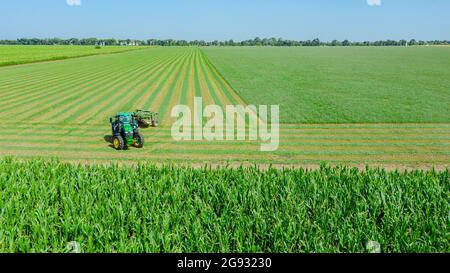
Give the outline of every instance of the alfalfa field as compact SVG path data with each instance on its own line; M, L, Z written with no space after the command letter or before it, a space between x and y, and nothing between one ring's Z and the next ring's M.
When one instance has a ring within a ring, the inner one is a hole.
M158 47L49 62L0 67L0 156L10 155L18 158L57 157L64 161L90 163L101 162L129 162L148 161L157 163L220 164L264 164L304 166L316 166L322 163L354 165L358 166L371 165L399 168L448 167L450 156L450 48L427 47L395 48L352 47L348 48L254 48L238 47L234 48ZM174 141L171 135L171 127L174 120L170 115L173 107L179 104L193 106L194 97L202 97L204 105L280 105L280 148L275 152L261 153L259 141ZM111 132L108 118L120 111L143 109L160 112L161 127L142 130L146 137L146 146L142 149L114 150L109 143Z

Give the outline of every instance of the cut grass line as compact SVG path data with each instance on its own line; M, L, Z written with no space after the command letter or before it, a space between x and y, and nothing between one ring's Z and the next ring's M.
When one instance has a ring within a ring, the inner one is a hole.
M0 81L0 86L1 86L6 89L11 87L15 87L18 83L20 86L20 77L24 77L28 80L21 83L27 83L34 82L38 80L44 80L50 76L54 76L55 72L55 70L51 70L33 71L28 71L20 73L5 73L1 68L0 70L1 74Z
M132 157L128 158L124 157L116 157L112 158L104 157L86 156L86 154L81 155L78 153L73 154L63 154L57 157L60 160L77 164L88 164L97 163L109 165L111 162L119 164L129 164L134 165L137 163L174 164L181 166L191 166L195 168L202 167L226 166L230 167L249 166L253 166L257 164L262 167L271 165L276 168L289 168L306 167L309 169L318 169L322 163L326 163L336 165L341 165L343 164L364 169L365 166L378 168L399 169L399 167L404 170L409 169L437 169L448 170L448 165L442 162L429 162L425 161L415 162L406 161L406 162L391 160L375 161L367 160L363 163L358 160L347 160L344 162L340 161L320 160L309 159L303 160L279 160L273 159L269 160L261 159L254 159L250 161L244 158L222 159L218 161L211 157L193 158L161 158L161 157L145 159L146 158L137 159ZM54 158L54 155L29 154L21 152L19 154L20 158L29 159ZM14 154L3 153L4 156L14 156ZM211 162L215 162L213 165Z
M376 129L380 128L391 129L406 129L413 128L417 129L428 128L450 128L450 123L371 123L358 123L350 124L345 124L280 124L281 128L288 129L307 129L311 128L316 129L332 129L337 128L344 129L348 128L367 129Z
M373 149L390 150L414 150L450 152L450 142L445 144L443 143L372 143L368 142L364 143L337 143L333 142L327 143L305 142L299 143L287 143L280 146L279 151L287 150L304 149L308 150L327 149L331 150L336 149L340 150L345 149L352 150L356 149L367 150ZM44 138L41 137L45 135L37 135L23 134L21 139L21 143L39 143L46 144L51 143L74 144L81 144L103 145L104 141L103 136L110 133L106 130L104 132L95 135L71 134L48 135ZM207 149L214 149L223 147L244 149L256 147L255 146L259 147L260 142L245 142L241 141L237 142L198 142L186 141L178 142L168 138L155 137L148 134L149 138L148 145L153 146L157 141L157 144L169 144L175 146L193 146L191 147L201 146ZM1 142L16 142L17 138L6 135L0 137Z
M209 86L213 90L220 90L221 97L223 98L223 106L230 105L238 105L245 106L247 105L244 100L240 98L234 90L228 86L226 81L218 74L214 67L210 62L208 58L201 49L200 51L204 65L202 68L203 73L206 75L205 77ZM243 111L239 110L238 112L240 116L246 119L246 124L249 124L250 117L256 118L260 122L264 122L263 118L260 121L258 113L252 111L249 115L251 115L247 117ZM227 97L228 101L225 99ZM248 130L248 128L245 129Z
M205 65L207 61L206 57L203 53L202 51L201 51L203 63L202 70L205 76L203 77L205 78L207 83L210 90L213 90L213 98L215 95L215 100L221 102L219 102L222 107L226 107L228 105L232 105L233 101L236 101L226 89L222 89L220 88L208 69L205 70ZM245 118L246 122L246 124L249 124L250 117L256 118L257 121L258 119L258 113L253 112L253 110L247 117L246 114L241 110L237 111L241 117ZM215 90L219 90L218 91L222 100L218 98L216 93ZM230 95L231 96L231 100L224 99L226 98L230 99ZM247 106L244 104L239 104L242 106ZM248 128L245 129L248 130Z
M85 60L77 60L76 62L66 63L62 63L57 65L53 64L50 68L48 64L40 64L35 67L44 67L47 69L44 71L51 71L45 75L48 75L37 79L33 78L29 78L34 76L33 71L36 73L37 72L26 67L17 67L15 75L21 75L21 77L17 77L10 88L13 87L12 92L19 90L23 88L27 89L31 86L39 86L36 84L42 82L47 82L52 84L56 81L57 82L63 77L64 80L68 78L72 74L65 72L67 68L76 67L78 71L86 73L93 68L92 63L88 62ZM94 67L98 67L102 70L108 69L118 62L113 58L103 58L96 60ZM25 81L22 79L29 79L29 81ZM125 62L123 59L121 62Z
M189 57L186 58L179 64L174 72L166 79L162 88L151 105L151 109L158 109L155 111L159 113L159 118L160 122L164 124L167 122L166 118L168 113L166 113L168 105L173 98L176 97L177 92L180 91L177 87L179 88L179 84L183 76L183 71L187 64L187 60Z
M26 84L39 82L56 79L58 77L58 73L61 72L62 67L67 67L68 64L60 63L57 66L55 62L51 67L45 64L36 65L33 67L17 67L13 70L6 71L5 68L0 68L1 75L0 80L0 85L7 89L14 88L15 90L17 86ZM80 64L79 69L84 70L90 67L88 63L82 66L82 62L77 62ZM46 66L45 70L41 70L42 65ZM26 81L21 81L21 79L26 79Z
M160 121L165 122L169 120L170 114L170 106L174 106L181 96L184 91L186 87L184 79L186 78L187 73L187 69L192 57L191 53L188 58L184 61L180 70L179 74L165 93L162 93L162 95L165 95L163 100L160 106L158 111L160 114Z
M152 93L148 97L145 102L143 106L143 109L156 111L153 109L159 109L158 102L161 98L161 92L164 96L165 92L164 91L162 91L167 89L169 84L171 84L171 80L175 77L176 77L176 71L178 71L186 59L188 58L189 54L185 54L181 57L180 57L176 64L171 67L170 70L168 70L166 74L161 77L161 81L159 81L157 85L154 89ZM163 113L159 113L160 115Z
M90 78L93 79L98 77L107 76L110 71L98 70L95 66L90 70L77 70L77 72L71 74L67 77L62 76L61 79L58 84L54 84L45 82L44 84L37 86L33 86L33 88L23 88L24 92L19 92L23 90L15 90L10 92L10 96L2 96L2 103L0 103L0 107L6 105L11 106L11 102L20 101L24 101L21 99L23 97L27 99L33 98L33 95L42 97L43 95L40 91L43 89L47 89L46 94L52 94L51 91L58 91L61 89L69 87L75 87L79 84L87 81L80 82L80 78L82 75L84 79ZM85 75L89 75L88 77L84 77ZM51 88L46 88L50 86ZM4 93L1 95L5 95Z
M39 103L39 105L45 106L47 101L52 101L54 97L61 97L74 92L71 88L67 88L63 91L60 90L61 86L55 86L55 87L48 89L44 92L39 92L34 95L36 96L32 96L27 100L22 100L18 103L17 103L7 109L11 109L17 110L15 109L22 105L27 105L27 109L34 106L30 105L33 102ZM72 85L72 89L73 88L77 88L78 91L80 88L90 84L92 80L96 80L98 75L94 73L94 74L83 78L83 80L79 79L72 83L67 83L67 85ZM107 71L104 75L108 75L112 71ZM25 115L27 111L23 111L26 109L21 108ZM119 67L114 71L120 71ZM6 109L3 109L4 112Z
M286 149L281 148L277 151L273 153L274 155L297 154L318 154L329 153L328 151L338 152L348 154L353 154L358 153L370 155L376 153L398 155L408 154L439 155L450 155L450 149L445 149L441 146L387 146L361 145L357 146L329 144L325 146L313 145L304 145L295 149L290 148ZM259 152L260 143L209 143L173 142L151 138L151 142L148 145L147 149L155 150L164 149L169 149L175 151L179 150L202 151L209 151L212 153L219 151L230 151L248 153L253 154ZM57 139L41 139L43 138L33 139L28 137L21 140L20 147L62 147L68 150L77 149L82 143L84 148L88 149L95 148L105 148L105 142L103 138L86 138L85 140L75 137L65 137ZM17 145L17 140L13 138L0 138L5 147Z
M89 53L71 56L58 56L40 59L39 60L17 61L12 61L8 62L0 63L0 67L8 67L13 66L28 65L42 63L47 63L56 61L60 61L74 59L86 58L95 56L104 55L109 55L123 53L131 51L140 50L144 49L142 48L131 48L126 50L114 52L103 52Z
M280 133L281 137L291 138L300 137L323 137L336 138L352 136L357 137L366 137L384 139L385 136L390 137L407 137L422 138L438 136L444 137L447 136L450 140L450 131L446 130L436 130L419 133L418 132L405 130L400 132L392 131L383 131L374 133L359 131L354 132L350 130L346 130L341 132L337 132L334 130L321 130L320 132L314 131L290 132L288 133L284 132ZM14 124L7 126L4 125L0 127L4 130L26 129L31 127L46 131L47 130L56 130L60 129L63 130L71 126L77 128L90 127L90 125L74 124L59 123L53 124L43 124L37 125L34 123L30 123L26 125L22 125L14 126ZM160 133L171 133L171 128L169 125L165 127L159 127L153 130ZM102 123L91 124L100 126L105 124L101 122ZM237 130L237 132L245 132L249 129L245 129L244 131Z
M330 137L326 134L322 135L289 137L281 137L281 140L291 140L288 142L281 142L281 145L288 143L304 143L305 140L310 141L318 142L318 143L331 141L348 142L350 143L355 141L362 142L384 142L388 143L405 142L434 141L439 140L443 143L450 143L450 138L443 134L444 137L436 137L435 135L412 137L384 136L386 137L367 137L355 136L350 134L344 137ZM59 129L55 128L38 128L30 127L21 129L22 133L24 130L28 134L52 134L57 135L61 134L61 131L75 133L84 130L88 130L87 135L94 135L105 131L103 129L108 127L106 122L98 127L79 127L75 126L72 128L63 128ZM170 130L166 131L160 131L156 129L154 130L144 130L145 133L154 136L161 136L170 137ZM6 134L15 132L15 129L3 129L2 131Z
M391 133L393 134L416 133L414 134L445 133L450 133L450 128L414 128L400 128L396 129L390 128L371 128L367 129L353 128L346 128L324 129L316 129L312 128L308 129L287 129L281 128L280 131L283 134L296 134L311 133L322 134L332 132L336 134L343 133L355 133L362 134L360 133L373 134Z
M84 61L79 61L68 63L58 66L60 68L52 73L57 76L57 78L65 80L62 82L67 82L73 78L77 79L79 75L91 74L97 70L100 71L108 70L116 64L120 64L125 66L128 62L124 59L116 61L114 58L103 58L97 61L93 67L92 63ZM42 85L35 85L32 90L39 90L40 86L46 86L50 85L53 86L54 84L49 79ZM31 89L25 85L25 88L16 88L8 93L15 95L17 95L17 91L24 89L24 90ZM29 69L23 67L15 70L19 70L16 74L21 74L26 73ZM76 73L69 73L64 71L69 70L73 72L73 67L76 67ZM135 58L132 54L127 61L132 60ZM42 64L41 64L35 66L39 67L43 66L48 67L48 65ZM23 84L19 78L18 84ZM5 93L2 94L5 95Z
M2 95L12 94L16 92L26 90L31 88L29 87L37 87L49 84L53 84L59 82L63 76L55 72L44 73L40 78L32 77L27 77L21 73L23 78L21 79L17 79L11 80L11 83L7 86L0 83L2 91Z
M22 151L27 151L36 155L59 155L62 153L79 153L89 157L90 155L99 157L98 156L102 155L106 158L115 158L119 159L123 158L148 159L154 159L187 158L185 159L204 157L216 161L219 154L221 159L229 159L244 158L251 160L261 158L260 154L250 151L238 151L216 150L212 153L208 151L188 149L171 149L141 150L132 148L128 151L116 152L109 147L101 148L91 148L87 149L81 146L69 150L64 147L44 147L40 146L32 147L26 147L16 143L8 146L1 146L0 150L3 155L13 151L17 152ZM341 162L349 160L355 160L361 163L387 160L413 163L424 162L439 162L447 165L449 161L449 155L437 155L429 153L412 154L410 153L400 153L392 154L375 151L369 153L368 151L362 152L351 152L328 151L326 152L305 152L301 153L289 152L284 152L272 155L266 158L269 163L271 159L282 160L309 160L332 161L337 161Z
M101 121L100 117L95 116L96 113L102 113L119 99L122 95L126 95L126 91L125 94L121 94L120 90L127 90L131 89L145 81L147 73L153 71L154 67L147 64L143 70L132 73L124 80L117 81L114 85L96 92L93 96L89 96L77 101L70 112L70 114L64 117L64 123L74 123L83 124L91 117L95 117L97 121Z
M45 113L51 113L50 117L47 116L44 120L54 120L58 121L62 119L61 113L67 114L71 109L71 108L78 100L89 98L90 94L89 89L93 92L96 91L96 95L101 90L105 90L112 85L119 82L123 79L126 79L128 75L133 74L132 70L122 75L111 82L109 78L105 78L99 81L96 80L96 77L90 77L79 85L76 91L69 89L65 91L47 96L45 100L38 101L43 107L36 107L31 111L27 111L25 117L21 117L25 120L37 116L38 120L42 120L41 115ZM142 70L147 66L143 65L137 69ZM59 107L65 107L56 112L55 110ZM117 68L117 72L121 71ZM101 87L100 90L96 87Z
M351 139L383 140L400 139L398 140L406 139L410 140L415 139L430 139L434 138L439 139L450 141L450 135L443 133L435 133L416 135L418 134L406 134L402 135L396 134L370 135L352 134L350 133L341 135L337 134L336 135L330 134L323 133L319 134L310 134L288 135L281 135L281 139L289 139L293 140L298 139L330 139L335 140L352 138ZM70 129L66 126L71 126L71 130L77 130L85 128L87 129L91 129L91 127L82 126L78 126L78 124L71 124L73 125L65 124L68 125L59 129L53 127L58 126L58 125L49 126L49 128L37 127L30 126L19 128L22 130L29 128L33 128L42 132L51 132L57 130L65 130ZM161 130L158 128L149 132L159 134L170 134L171 130ZM98 132L100 127L106 125L103 123L99 124L92 125L92 132ZM14 128L7 128L3 127L3 132L14 131Z
M418 136L441 135L446 135L450 137L450 131L433 131L423 132L397 131L384 131L378 132L350 131L346 131L338 132L334 130L328 130L328 134L326 130L318 132L316 131L309 132L311 131L303 131L299 132L295 131L282 132L281 134L285 136L305 136L309 135L313 136L316 135L321 136L325 135L332 136L345 136L349 135L364 136L384 136L386 135L391 136L395 135L400 136L415 136L420 135Z
M197 69L197 73L198 81L201 93L201 95L203 102L203 107L210 105L216 104L212 94L207 85L206 80L202 72L202 64L201 53L199 49L197 50L198 54L198 57L195 64Z
M167 77L167 76L171 74L182 58L184 58L185 54L183 53L181 54L177 51L174 55L177 60L174 62L172 62L170 66L166 68L163 74L158 75L157 80L153 85L143 92L143 96L134 104L135 108L145 110L153 110L148 108L151 103L157 95L163 83Z
M131 99L142 95L142 91L152 85L157 77L157 75L160 75L170 63L177 59L175 58L173 59L167 59L162 63L151 70L146 72L143 79L138 82L134 82L131 86L122 88L121 90L117 89L114 93L108 94L107 98L103 103L99 103L97 107L91 109L95 111L88 111L80 114L77 120L81 123L85 124L91 122L96 122L99 120L107 120L108 117L113 115L118 112L129 111L133 111L136 109L130 109L122 105L127 102L132 103ZM147 75L151 75L148 78ZM142 87L144 84L144 89Z
M226 86L226 81L219 76L216 72L212 66L208 58L201 49L202 60L203 59L207 73L204 73L209 75L208 79L215 84L213 85L216 86L217 90L221 90L222 94L227 98L227 103L226 101L224 105L230 104L233 105L247 105L242 101L244 100L240 100L236 99Z
M194 72L195 86L194 84L195 96L197 97L201 97L202 94L201 89L200 81L198 73L198 66L197 66L199 55L199 49L196 49L194 61Z
M195 57L195 51L191 51L191 54L188 63L187 71L184 78L182 91L178 101L178 104L182 105L188 105L188 97L190 101L194 97L189 95L188 93L191 86L190 84L192 75L192 69L193 61Z
M360 146L356 147L352 146L341 146L331 145L327 147L321 146L308 146L298 147L300 150L292 149L281 149L271 154L278 156L295 155L334 155L338 154L367 155L404 155L408 154L415 155L432 155L434 156L443 155L447 156L450 164L450 150L446 150L441 147L437 147L434 150L429 147L416 147L412 146L406 147L390 146L392 147L378 146ZM145 150L138 150L139 153L145 153L149 151L156 153L161 150L184 151L190 151L194 153L213 153L211 154L235 153L244 155L259 154L259 143L246 143L242 145L237 145L234 143L205 143L194 145L189 142L183 142L176 145L168 141L163 141L156 139L151 139ZM107 144L104 140L98 136L94 139L92 138L88 141L83 141L79 142L66 137L52 142L49 138L47 143L40 141L29 141L25 138L19 143L14 139L2 139L2 144L5 148L18 146L25 147L33 146L50 148L59 147L69 150L78 149L80 143L89 143L89 145L83 145L83 149L91 149L93 152L95 148L104 149Z
M180 104L182 104L186 105L191 109L193 109L194 105L194 101L195 93L195 70L194 63L196 51L193 51L192 55L192 59L189 65L188 79L186 95L182 100L180 97Z
M145 94L145 90L147 90L152 87L151 86L155 84L156 80L160 77L158 76L169 67L169 65L175 61L177 57L173 57L172 59L167 59L166 64L162 66L155 72L150 76L151 79L146 85L139 88L139 92L136 92L133 96L129 96L125 103L122 107L122 109L129 111L133 111L137 109L135 106L137 101L140 101L141 99Z
M210 60L208 56L201 50L204 57L205 61L210 69L210 70L214 72L212 73L217 81L220 82L226 95L233 97L231 98L229 97L230 101L232 101L234 105L235 104L243 105L247 105L247 103L238 93L227 80Z
M154 68L152 66L145 64L137 70L131 70L126 73L122 73L113 81L99 89L91 89L90 88L91 92L83 92L84 94L77 99L72 101L66 108L58 112L54 111L55 113L55 119L68 123L80 118L80 115L86 111L86 109L95 109L99 101L106 98L110 98L107 96L116 90L116 88L122 87L128 84L132 84L134 80L137 80L150 70ZM159 63L156 61L155 65Z
M387 133L394 132L395 134L400 133L407 133L411 132L418 133L422 133L425 135L429 133L440 133L444 134L450 132L450 127L441 127L443 128L436 127L414 128L415 127L397 128L368 128L366 129L358 127L354 128L347 126L335 126L337 127L326 129L309 128L297 129L289 129L281 128L281 133L284 133L284 131L291 132L300 132L299 134L311 132L319 134L327 134L330 132L338 132L336 133L345 132L351 133L353 132L360 133L367 132L367 134L372 134L369 132L375 131L381 133L385 132ZM32 127L39 128L43 130L48 128L57 129L69 127L71 126L70 124L50 122L43 122L37 123L32 121L23 123L17 124L17 122L10 122L6 121L0 124L0 128L5 129L22 129ZM160 132L170 132L172 127L163 125L156 129ZM92 127L88 125L78 125L77 123L76 127ZM95 125L101 125L104 123L99 123Z
M223 107L227 104L225 103L224 105L224 102L220 100L219 96L217 94L216 89L212 86L210 82L210 78L206 75L205 70L205 62L201 53L201 50L199 50L201 55L200 62L200 70L199 72L200 78L205 84L206 90L205 88L204 92L208 92L212 99L215 105L218 105Z
M222 105L226 106L227 105L246 105L244 104L239 104L239 103L228 91L225 87L223 83L212 71L207 62L207 60L203 60L206 65L206 71L204 68L204 73L208 75L208 80L215 90L220 90L221 92L222 101Z

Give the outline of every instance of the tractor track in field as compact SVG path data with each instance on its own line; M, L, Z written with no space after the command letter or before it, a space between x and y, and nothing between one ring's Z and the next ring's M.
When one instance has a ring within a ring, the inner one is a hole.
M366 165L408 168L447 168L450 163L450 123L356 124L280 124L280 149L272 153L259 152L261 142L253 141L194 142L190 141L174 142L170 134L170 125L173 120L170 116L171 107L181 103L192 107L194 96L202 97L204 105L212 104L225 105L247 105L211 62L203 51L197 48L155 48L150 50L141 50L116 55L112 60L103 56L97 64L88 58L58 64L60 72L54 70L55 62L46 70L48 64L35 64L31 67L16 67L15 71L26 76L21 83L20 77L8 79L3 77L0 69L0 88L3 82L7 88L0 90L0 117L7 122L0 124L3 133L0 137L0 155L11 155L25 158L38 157L58 157L66 161L89 163L114 161L132 165L135 161L167 162L198 165L209 163L219 166L249 164L284 166L307 166L314 168L325 162L332 164L347 164L359 167ZM119 111L133 111L138 108L159 111L163 122L161 127L144 130L147 146L143 149L132 148L127 151L118 152L111 148L106 137L111 134L107 118ZM19 124L8 119L13 113L20 120Z

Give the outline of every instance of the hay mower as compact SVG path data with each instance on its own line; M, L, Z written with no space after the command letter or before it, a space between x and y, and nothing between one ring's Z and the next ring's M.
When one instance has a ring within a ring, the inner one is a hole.
M141 127L156 127L159 125L158 118L158 114L154 112L151 111L137 110L136 111L134 114L135 117Z

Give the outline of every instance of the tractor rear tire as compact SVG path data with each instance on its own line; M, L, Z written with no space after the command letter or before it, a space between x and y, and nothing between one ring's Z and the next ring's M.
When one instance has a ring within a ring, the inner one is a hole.
M143 134L141 133L139 133L137 139L138 140L137 144L137 148L142 148L144 147L145 139Z
M116 150L124 150L125 146L125 144L123 138L120 136L118 136L113 138L113 145Z

